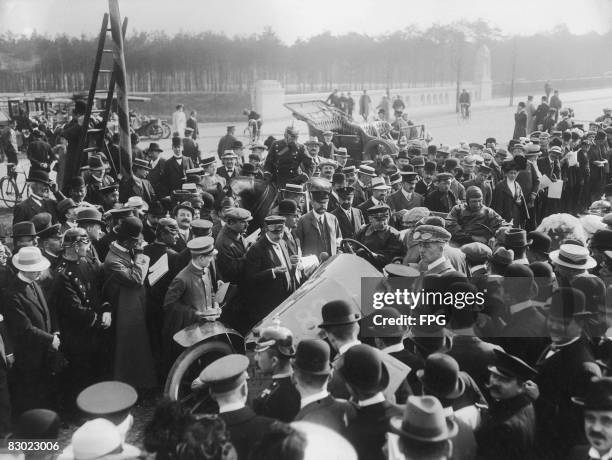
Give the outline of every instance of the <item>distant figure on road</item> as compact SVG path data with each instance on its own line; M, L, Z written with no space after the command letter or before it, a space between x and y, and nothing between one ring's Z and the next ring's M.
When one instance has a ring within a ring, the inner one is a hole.
M550 82L550 80L547 80L544 86L544 89L546 96L547 101L550 96L551 91L552 93L552 86Z
M172 129L173 133L178 133L178 137L183 138L185 137L185 130L187 123L186 116L184 112L184 105L180 104L176 106L176 110L172 116Z
M525 102L520 101L518 105L517 110L514 116L515 120L515 126L514 130L513 139L518 139L521 137L526 137L526 129L527 117L525 109L526 105Z
M353 98L352 97L350 92L347 93L346 108L346 112L350 119L352 119L353 115L354 105L355 103Z
M364 121L367 121L369 114L372 102L370 97L367 93L367 90L363 90L363 94L360 96L359 103L360 115L363 117Z
M383 116L379 116L380 119L385 121L389 121L389 114L391 106L391 104L388 96L387 95L383 95L381 102L377 107L378 111L378 113L382 115Z
M237 140L235 136L235 126L227 126L227 131L226 135L219 140L217 152L220 159L225 150L231 150L233 145Z
M197 118L197 113L194 109L190 114L189 120L188 118L186 122L186 127L192 128L193 130L192 134L191 135L194 140L198 139L199 135L198 123Z
M526 107L527 125L527 135L535 131L535 118L536 108L533 102L533 96L529 95L527 99Z
M555 116L555 122L557 122L559 113L562 107L562 102L559 97L559 92L558 90L554 90L554 94L553 95L550 99L550 107L556 109Z
M328 97L325 102L335 107L340 108L341 108L340 103L340 98L338 94L338 90L334 89L333 91Z
M536 110L535 119L535 125L536 130L542 130L543 128L544 120L548 114L549 109L550 107L548 103L548 99L546 96L542 96L541 103Z
M397 95L395 101L394 99L392 107L396 116L400 116L402 115L405 109L405 104L400 95Z
M469 112L471 104L471 99L470 95L465 88L464 88L459 96L459 101L461 112L461 113L465 118L469 117Z

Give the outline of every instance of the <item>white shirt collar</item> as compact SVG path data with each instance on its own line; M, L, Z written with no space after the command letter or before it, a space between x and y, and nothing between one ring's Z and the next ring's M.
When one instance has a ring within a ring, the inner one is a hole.
M596 459L604 460L608 460L612 459L612 449L606 453L602 455L600 455L598 451L593 447L591 447L588 452L589 458Z
M301 408L303 408L307 405L325 398L329 395L329 392L325 389L319 392L301 399Z
M358 406L363 407L365 407L380 403L385 401L385 397L381 391L370 398L358 401Z
M372 196L371 199L375 206L377 206L383 203L381 202L383 201L378 200Z
M461 336L476 336L472 327L468 327L470 328L463 328L453 329L452 331L454 335Z
M362 343L358 340L354 340L356 341L349 342L344 344L340 346L338 351L340 355L341 355L347 352L351 347Z
M277 379L289 377L292 375L291 371L288 371L284 373L280 373L272 375L272 379Z
M516 304L510 306L509 309L511 314L515 314L523 310L532 306L532 304L531 300L525 300L527 301L520 302Z
M529 262L527 258L525 257L523 258L517 259L512 262L513 263L518 264L529 265Z
M275 242L271 240L267 233L265 235L267 239L274 248L276 248L280 246L279 242Z
M446 258L443 256L428 265L428 270L430 270L446 261Z
M385 353L390 353L399 352L404 350L404 344L401 342L394 344L384 348L384 349L380 350Z
M27 283L28 284L32 284L33 281L30 279L29 279L24 276L23 275L21 271L19 271L17 275L19 279Z
M414 192L412 192L409 194L403 187L400 189L402 193L407 200L411 200L412 197Z
M580 339L580 337L575 337L567 342L557 345L553 345L554 350L558 350L568 346L572 344Z
M481 264L477 265L470 267L470 273L472 274L478 270L479 270L482 268L486 270L486 264Z
M229 412L241 409L246 406L244 402L233 402L235 403L231 403L224 405L220 405L219 409L219 413L222 413Z

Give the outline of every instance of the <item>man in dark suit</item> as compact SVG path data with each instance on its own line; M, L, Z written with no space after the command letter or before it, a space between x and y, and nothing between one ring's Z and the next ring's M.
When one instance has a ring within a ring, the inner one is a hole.
M49 261L43 257L39 249L34 247L23 247L11 260L18 273L14 281L5 291L5 311L7 327L14 346L15 362L13 369L13 384L11 393L14 412L18 414L28 409L49 407L51 370L50 365L51 354L56 352L60 345L59 333L44 296L36 280L44 270L48 269L50 265Z
M370 207L367 211L370 223L362 227L355 236L356 240L368 248L373 254L371 257L367 252L361 254L362 249L358 250L357 254L367 259L379 269L381 269L386 265L393 262L398 258L403 258L406 252L399 231L389 225L389 207L384 204Z
M385 204L388 194L391 188L385 182L384 178L380 177L374 177L371 182L370 188L371 196L364 202L359 205L358 208L364 215L365 224L369 222L367 211L369 208L383 204Z
M435 185L434 180L437 170L437 166L435 162L431 161L426 161L423 171L423 175L420 179L415 185L414 191L424 197L426 197L428 193L435 189Z
M401 416L403 412L402 407L391 403L386 400L382 392L386 388L389 378L389 373L381 357L381 352L372 347L361 343L350 348L344 355L344 359L339 371L344 379L353 398L357 402L356 413L355 417L349 422L344 434L355 449L360 460L382 460L386 458L382 448L386 443L386 433L390 418L396 416Z
M451 182L453 178L452 174L444 172L437 175L437 188L429 192L425 198L424 202L424 206L434 212L447 213L457 204L457 198L450 189Z
M154 188L147 177L151 169L148 160L134 158L132 168L134 174L122 181L120 186L121 190L120 196L121 202L126 202L131 196L140 196L150 207L157 198Z
M186 170L195 168L191 158L183 157L182 152L182 139L178 137L172 137L172 144L173 156L164 163L160 188L162 191L162 196L171 196L173 191L181 188L184 178L186 178Z
M352 207L353 201L355 194L353 186L348 186L336 189L339 200L339 205L332 213L337 219L343 238L353 239L359 230L365 223L362 212L358 208Z
M294 292L296 284L294 267L297 263L295 256L290 256L285 243L282 238L285 231L285 218L280 216L267 216L265 220L265 235L258 240L246 253L245 271L248 285L252 288L251 302L246 313L249 317L249 322L253 325L263 318Z
M527 203L524 195L521 186L516 179L520 169L513 159L502 163L502 167L504 171L504 178L496 184L493 193L491 204L491 208L497 212L506 222L512 222L514 227L519 228L523 228L528 215Z
M536 442L536 452L541 459L555 459L566 455L571 448L584 442L583 420L579 409L572 402L572 397L585 397L587 385L592 378L601 376L601 372L595 361L589 342L583 335L583 325L586 301L584 294L576 289L563 287L553 292L547 325L553 344L544 350L536 365L539 375L537 382L541 396L535 401L537 427Z
M193 138L193 128L187 127L185 130L185 136L183 139L183 152L184 156L190 158L195 165L199 164L200 151L197 143Z
M387 202L393 213L402 210L409 210L415 207L422 207L424 199L423 196L415 192L415 188L418 178L417 173L400 171L402 179L402 188L388 197Z
M476 434L478 445L478 458L489 459L516 460L523 460L533 458L533 452L535 437L535 413L529 393L529 386L534 387L533 381L536 377L537 371L521 360L501 350L495 350L495 365L489 366L490 374L488 388L491 404Z
M333 132L328 130L328 131L323 132L323 137L324 141L320 147L319 152L319 157L330 159L334 159L334 155L337 149L337 148L332 141L333 137Z
M540 172L554 182L561 179L561 168L559 160L563 155L563 151L561 147L557 146L553 146L548 151L548 155L538 159L537 162L537 166ZM540 190L538 198L540 206L538 211L541 218L545 217L559 211L560 199L548 199L548 188Z
M8 373L14 362L14 357L12 343L9 337L4 318L0 313L0 436L5 436L10 433L11 423L11 400L9 392Z
M340 433L345 430L349 420L354 416L355 410L351 404L344 400L336 399L327 392L327 385L331 374L329 345L321 339L305 339L298 343L293 364L295 385L301 397L301 407L294 420L310 422L324 426Z
M164 168L166 160L160 157L160 155L163 151L157 143L150 143L149 147L146 152L149 163L150 171L147 178L155 190L157 195L161 197L163 196L162 184L163 180L162 180Z
M290 362L295 353L293 334L289 329L279 326L271 326L262 330L255 348L255 362L264 375L271 375L272 383L259 394L253 401L253 408L257 414L274 418L286 423L293 421L300 408L300 395L292 382L292 370Z
M252 219L251 213L247 210L240 208L234 207L225 212L224 218L226 223L221 229L215 241L215 247L218 251L217 260L217 266L219 270L219 277L223 280L234 284L241 285L244 281L244 268L247 249L245 245L244 237L248 224Z
M223 165L217 169L216 174L224 179L229 186L232 179L239 176L239 172L237 166L236 168L237 156L233 150L226 150L221 157L221 160Z
M204 369L197 380L209 385L211 397L217 402L219 409L219 416L224 422L231 435L231 442L236 450L239 460L246 460L256 443L270 431L270 427L276 420L266 417L257 415L246 404L248 394L247 377L247 369L249 365L249 360L245 355L231 354L218 359Z
M227 134L221 138L218 144L217 152L220 159L225 151L231 148L232 144L237 141L236 137L234 136L235 132L235 126L227 126Z
M483 202L486 207L490 206L492 198L492 188L488 179L492 171L490 167L483 164L478 166L477 168L476 176L472 179L464 182L463 185L467 192L468 187L474 186L478 187L481 191L483 195Z
M55 205L55 200L49 198L51 182L47 171L32 169L29 173L27 180L28 185L30 188L30 196L15 206L13 212L13 225L20 222L29 220L35 215L43 212L47 212L53 216L54 222L56 217Z
M584 429L589 444L578 446L572 451L569 457L570 460L584 460L609 458L612 453L612 434L609 421L612 417L612 378L608 377L592 379L587 388L585 397L578 397L572 398L573 402L584 410Z
M317 182L312 182L310 186L312 210L301 217L298 222L295 234L300 243L303 256L314 255L318 257L324 252L331 256L336 254L339 241L342 237L337 218L326 210L329 202L329 195L331 187L328 181L321 179L316 179Z
M194 209L188 201L179 203L174 209L172 214L176 220L178 225L178 237L173 248L177 253L185 250L187 244L193 237L191 229L191 224L194 214Z

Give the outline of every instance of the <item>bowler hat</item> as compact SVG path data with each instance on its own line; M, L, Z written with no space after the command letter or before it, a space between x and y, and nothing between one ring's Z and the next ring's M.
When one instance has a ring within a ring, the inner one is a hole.
M182 147L183 143L183 141L181 137L176 136L172 138L172 148L177 147Z
M37 182L49 186L51 182L49 178L49 173L46 171L40 169L36 169L32 168L29 172L28 179L27 177L27 182Z
M581 397L573 397L571 398L574 403L581 406L586 410L605 411L612 411L612 377L593 377L587 386L585 396Z
M293 200L289 199L286 199L279 202L278 209L278 214L284 216L289 215L293 216L297 213L298 209L297 203Z
M444 441L455 437L458 432L458 425L453 419L447 416L439 400L434 396L409 396L407 400L403 417L393 416L390 420L390 430L401 437L418 441L431 443Z
M577 317L587 317L591 315L590 313L585 311L586 303L585 295L578 289L570 287L561 287L553 292L550 303L549 317L564 320L568 320Z
M323 305L321 313L323 321L318 327L323 328L333 326L351 324L359 321L361 314L354 308L344 300L334 300Z
M141 220L135 217L127 217L122 220L117 232L118 238L116 238L120 241L127 239L137 239L140 237L142 230L142 224Z
M440 398L447 399L458 399L465 391L465 383L460 374L459 366L456 360L452 357L446 354L440 353L433 353L426 358L424 369L417 370L416 374L427 392Z
M12 234L13 240L20 237L30 237L34 238L36 236L36 232L35 227L33 223L29 221L22 221L24 222L19 222L12 227Z
M527 240L527 235L525 230L518 228L510 228L506 233L504 244L504 246L512 248L520 248L528 246L533 242L531 239Z
M531 251L545 254L549 254L552 242L551 238L546 233L538 231L532 231L528 233L528 236L532 242L530 244L530 249Z
M77 214L77 224L97 223L98 224L103 225L101 213L95 208L91 207L87 207L80 210Z
M330 351L329 346L325 341L318 339L305 339L300 341L297 345L293 362L294 367L302 372L315 375L327 375L331 373L330 360Z
M507 377L514 378L524 382L535 378L539 374L536 370L519 358L508 353L500 349L494 349L495 364L492 366L488 366L489 371L496 374L500 374Z
M160 148L159 144L155 142L151 142L147 150L150 151L154 151L163 152L163 149Z
M387 368L382 359L382 355L380 351L368 345L362 344L352 346L343 356L343 361L339 369L339 372L347 383L353 387L366 394L374 393L384 390L387 386L389 382L389 374Z

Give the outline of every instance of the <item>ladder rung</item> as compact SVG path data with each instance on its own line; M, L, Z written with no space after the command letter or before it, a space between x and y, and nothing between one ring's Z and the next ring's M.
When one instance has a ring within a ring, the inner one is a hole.
M111 49L103 49L103 52L106 53L113 53L113 50Z
M107 93L108 91L108 89L98 89L94 91L97 93Z
M84 149L83 148L83 152L87 152L96 151L99 149L96 147L89 147Z
M102 113L106 111L105 109L94 109L90 112L93 113Z
M102 129L97 128L95 129L90 129L86 132L89 134L95 134L100 133L105 131Z
M113 70L105 69L99 69L99 73L104 73L109 74L113 72Z

